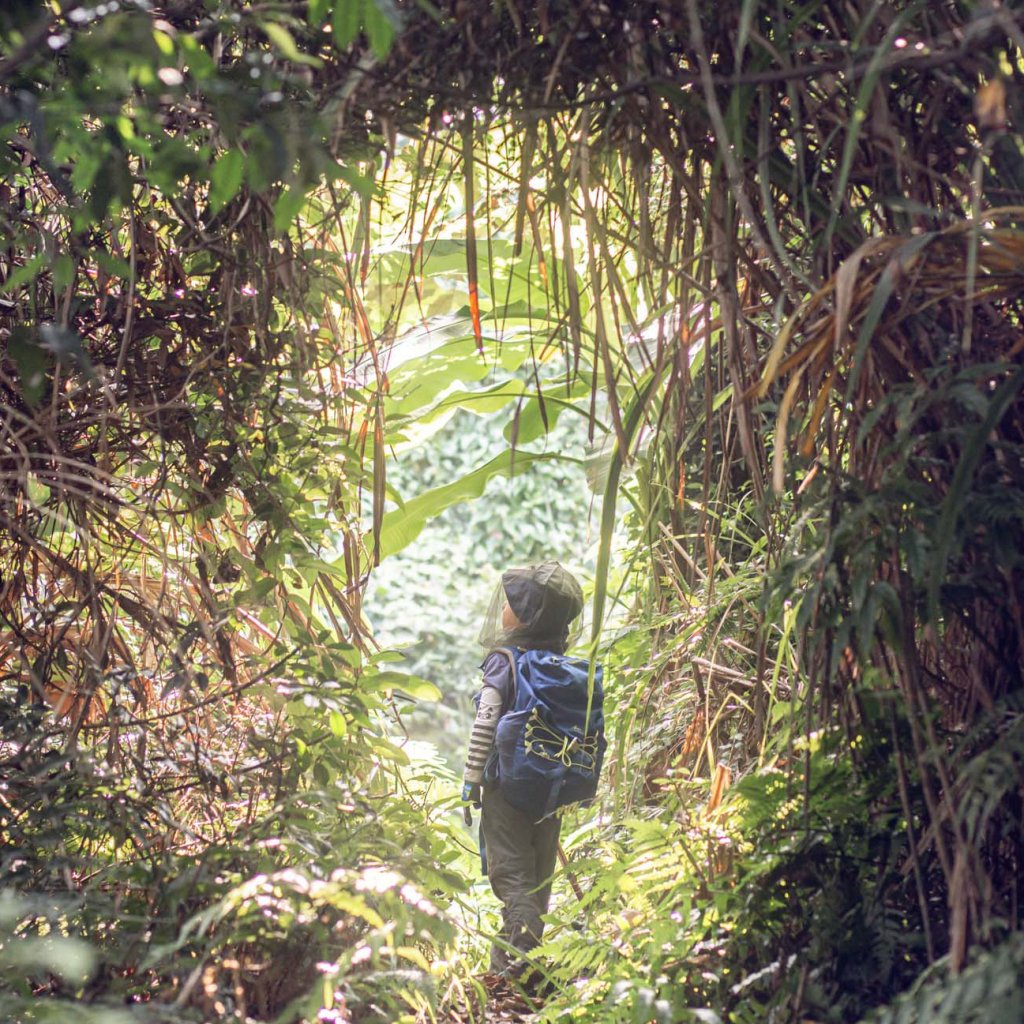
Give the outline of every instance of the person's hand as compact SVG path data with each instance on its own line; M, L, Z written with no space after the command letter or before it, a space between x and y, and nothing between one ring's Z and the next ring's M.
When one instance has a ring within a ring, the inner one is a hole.
M472 824L472 816L470 808L471 805L479 809L481 806L481 785L478 783L464 782L461 795L461 799L464 804L464 819L468 827Z

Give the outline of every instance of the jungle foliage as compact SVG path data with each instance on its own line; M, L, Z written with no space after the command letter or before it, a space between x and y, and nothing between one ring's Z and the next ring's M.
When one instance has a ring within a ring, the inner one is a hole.
M594 520L590 650L606 662L616 735L603 806L573 818L557 911L540 956L551 990L537 1017L609 1021L1015 1021L1021 1017L1024 712L1022 680L1024 152L1021 139L1024 21L1013 6L987 0L728 0L547 2L19 0L0 11L0 573L0 1010L7 1019L106 1021L481 1019L479 891L470 840L452 813L455 782L434 751L407 739L408 706L440 698L446 665L379 649L362 607L376 567L415 549L427 524L445 515L497 570L541 519L556 524L585 480ZM472 620L448 589L445 614Z

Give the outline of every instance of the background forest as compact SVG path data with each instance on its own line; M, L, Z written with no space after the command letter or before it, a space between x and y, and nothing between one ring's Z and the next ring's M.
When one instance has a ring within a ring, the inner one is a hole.
M483 605L504 565L556 555L586 580L588 635L580 649L605 663L613 737L601 805L572 814L541 962L549 986L532 1019L613 1022L1018 1022L1024 1019L1024 593L1024 323L1024 13L1000 0L487 0L10 0L0 17L0 1020L96 1024L483 1020L487 993L478 979L494 917L455 798Z

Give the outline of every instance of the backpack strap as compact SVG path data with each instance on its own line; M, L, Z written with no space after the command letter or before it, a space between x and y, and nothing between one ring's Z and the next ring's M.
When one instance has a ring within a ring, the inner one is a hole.
M557 811L559 806L558 799L565 780L564 772L552 785L545 806L543 813L538 821L541 821L553 815Z
M501 653L509 659L511 674L512 690L511 697L511 701L508 708L506 708L506 713L515 706L517 695L517 674L518 670L515 655L511 648L499 647L494 650Z

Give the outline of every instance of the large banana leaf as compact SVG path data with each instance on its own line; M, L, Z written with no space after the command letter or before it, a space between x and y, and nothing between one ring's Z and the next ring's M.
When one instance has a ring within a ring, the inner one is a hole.
M419 495L400 507L387 513L384 517L380 533L380 555L382 559L401 550L416 539L428 521L453 505L480 497L491 479L502 476L511 476L527 471L533 463L567 458L559 455L518 452L509 448L488 462L457 480Z

